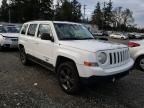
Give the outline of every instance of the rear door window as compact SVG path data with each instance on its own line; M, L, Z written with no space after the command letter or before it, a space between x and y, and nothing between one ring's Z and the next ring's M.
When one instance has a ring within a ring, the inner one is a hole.
M27 35L32 36L34 37L35 35L36 30L37 26L37 24L30 24L29 27Z
M24 24L26 25L23 25L21 32L21 34L25 34L28 27L28 24Z

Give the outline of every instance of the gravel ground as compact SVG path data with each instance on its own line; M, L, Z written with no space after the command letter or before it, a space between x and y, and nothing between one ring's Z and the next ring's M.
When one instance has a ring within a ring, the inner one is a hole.
M144 73L138 70L134 69L130 74L130 75L124 78L118 82L114 84L110 83L109 84L105 83L99 83L91 86L87 86L82 89L81 93L77 94L79 95L72 96L65 94L61 89L58 84L56 76L53 72L51 72L36 64L32 64L31 66L23 66L20 61L19 58L19 54L17 50L10 50L8 51L0 52L0 108L144 108Z

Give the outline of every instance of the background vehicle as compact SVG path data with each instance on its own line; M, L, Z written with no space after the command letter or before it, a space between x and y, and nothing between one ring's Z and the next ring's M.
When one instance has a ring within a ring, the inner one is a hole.
M18 46L18 40L19 32L16 28L15 26L6 26L0 25L0 48L1 50L5 48L17 48Z
M20 32L22 25L23 24L16 24L15 26L18 31Z
M141 39L144 39L144 33L141 33Z
M136 40L138 41L130 41L128 44L130 51L131 56L135 61L135 65L139 68L144 71L144 40L138 40L140 41Z
M60 86L65 92L70 94L74 93L78 91L80 86L80 82L84 80L87 81L93 79L98 79L96 78L115 80L123 77L129 73L129 69L133 66L133 61L130 57L128 47L124 45L100 40L95 40L91 34L83 25L75 23L68 22L48 21L36 21L30 22L24 24L21 30L19 40L19 46L21 62L26 65L30 62L28 61L33 61L40 64L45 67L57 73Z
M103 33L99 31L97 32L92 33L94 37L95 36L103 36Z
M104 37L105 36L109 36L109 33L106 31L102 31Z
M142 37L143 36L139 33L135 33L135 38L137 39L141 39Z
M125 35L120 33L114 33L110 34L111 39L112 38L121 39L128 39L128 36Z
M136 39L136 37L134 33L128 33L128 38L131 39Z
M93 36L109 36L108 32L106 31L98 31L93 33L92 32Z

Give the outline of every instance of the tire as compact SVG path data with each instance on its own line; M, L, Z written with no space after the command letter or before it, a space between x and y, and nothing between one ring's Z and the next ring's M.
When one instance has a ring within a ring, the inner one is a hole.
M121 37L122 40L124 40L124 37Z
M144 71L144 56L140 56L136 61L136 67L143 71Z
M63 91L67 93L68 94L74 94L78 93L78 92L80 89L80 81L79 77L75 64L72 62L65 62L61 64L58 66L58 67L57 71L59 84Z
M20 49L20 59L23 65L29 65L30 63L30 61L29 61L25 52L25 50L22 46Z
M3 51L4 48L1 46L0 47L0 51Z

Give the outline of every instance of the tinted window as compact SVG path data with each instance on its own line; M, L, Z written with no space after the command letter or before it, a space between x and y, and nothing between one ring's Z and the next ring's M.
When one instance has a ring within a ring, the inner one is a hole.
M0 33L6 33L6 31L4 27L2 26L0 26Z
M28 26L27 24L25 25L23 25L21 32L21 34L25 34Z
M45 24L40 24L38 32L38 35L36 36L40 37L43 33L47 33L51 35L51 30L49 25Z
M28 33L27 34L31 36L35 36L35 32L37 27L37 24L30 24L28 31Z
M6 26L7 32L8 33L18 33L19 32L15 26L8 26L7 28Z
M85 40L94 39L94 38L90 32L82 25L74 24L59 23L54 23L55 28L59 39L62 40Z

